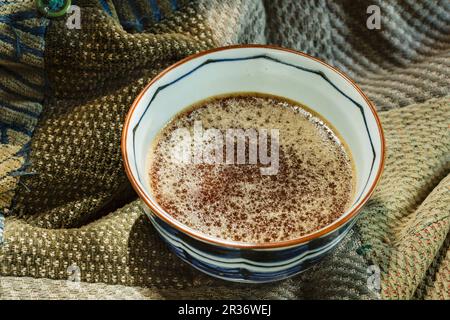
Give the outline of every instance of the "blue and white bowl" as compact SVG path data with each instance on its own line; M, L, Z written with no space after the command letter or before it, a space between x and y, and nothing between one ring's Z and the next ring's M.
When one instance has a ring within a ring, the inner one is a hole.
M380 122L374 107L357 85L345 74L317 59L300 52L277 47L254 45L242 45L215 49L199 53L184 59L163 71L150 82L133 103L125 121L122 139L122 151L126 172L134 188L143 201L145 212L156 229L175 254L194 267L210 275L227 280L242 282L269 282L290 277L306 269L324 257L346 234L352 226L358 213L372 193L380 177L384 161L384 138ZM257 92L285 97L307 106L318 113L336 128L351 150L356 168L356 191L351 207L332 223L321 229L296 239L285 241L259 244L229 241L209 236L180 223L158 205L150 191L147 170L148 151L158 132L179 112L189 105L212 96L237 92Z

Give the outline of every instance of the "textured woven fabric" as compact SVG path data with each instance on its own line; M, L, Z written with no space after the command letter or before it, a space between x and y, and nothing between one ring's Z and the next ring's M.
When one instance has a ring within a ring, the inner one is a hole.
M20 176L25 174L27 150L32 133L42 109L42 102L44 94L45 81L44 76L44 38L47 20L38 16L32 0L19 2L6 2L0 4L0 244L3 238L4 213L10 206Z
M31 19L22 23L32 28L45 27L45 41L19 32L18 39L34 54L26 53L10 64L18 49L10 43L0 46L0 65L2 74L0 84L0 121L2 137L0 144L0 208L5 214L4 243L0 251L0 296L10 298L321 298L371 299L378 298L449 298L449 263L450 161L450 4L446 1L327 1L323 0L289 1L114 1L79 0L75 3L82 8L81 30L68 30L64 20ZM192 269L170 253L149 224L123 172L120 151L120 136L125 114L139 91L163 68L192 53L222 45L247 42L270 43L298 49L324 59L351 75L375 103L379 110L387 141L386 167L380 184L355 227L334 252L315 267L294 278L274 284L248 286L215 280ZM381 31L366 29L367 6L378 3L382 11ZM12 13L32 10L30 0L11 5L0 5L0 18ZM381 271L381 292L369 286L373 265ZM11 23L0 19L0 39L15 37ZM74 269L79 270L80 287L74 287L66 281ZM11 124L27 128L27 135L12 135ZM45 90L33 90L26 83L44 85L44 74L48 81ZM8 105L17 106L14 115ZM11 89L15 92L20 99L11 96ZM32 133L31 148L27 145ZM29 119L31 110L36 117ZM34 56L42 51L40 59Z
M447 234L447 237L435 259L430 266L422 282L418 287L414 296L417 299L441 299L450 300L450 292L449 288L450 278L450 234Z
M425 276L427 270L443 245L450 228L450 138L448 124L450 117L450 101L448 96L443 98L430 100L422 104L394 110L382 114L382 119L389 118L393 120L382 122L385 131L387 144L387 156L385 170L377 191L369 201L358 225L363 243L370 245L371 249L365 252L372 262L382 269L383 296L391 298L410 298Z

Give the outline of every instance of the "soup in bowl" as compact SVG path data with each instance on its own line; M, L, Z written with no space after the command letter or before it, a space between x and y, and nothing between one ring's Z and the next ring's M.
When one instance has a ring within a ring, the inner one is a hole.
M125 170L134 188L142 200L144 210L154 227L175 254L194 267L210 275L227 280L243 282L269 282L289 277L304 270L320 260L343 239L354 223L358 213L371 195L380 177L384 161L384 143L383 132L375 108L355 83L341 72L321 61L303 53L284 48L254 45L243 45L215 49L190 56L165 70L152 80L135 100L126 118L122 139L122 148Z

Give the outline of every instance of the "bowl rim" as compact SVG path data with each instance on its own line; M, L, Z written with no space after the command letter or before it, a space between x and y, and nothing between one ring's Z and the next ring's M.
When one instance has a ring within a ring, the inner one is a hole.
M373 104L355 82L347 75L343 72L323 61L317 58L297 50L272 45L250 44L236 45L224 46L202 51L184 58L166 68L153 78L142 90L133 102L126 116L121 137L121 150L124 167L127 176L133 188L144 202L156 216L171 226L185 234L203 242L223 247L231 248L260 249L273 249L289 247L308 242L312 240L326 235L338 229L357 215L373 193L379 181L384 168L385 160L385 137L377 111ZM168 213L161 212L158 208L142 189L137 182L136 178L132 174L127 153L127 134L130 122L133 116L135 110L143 96L154 83L172 70L185 63L205 55L216 52L237 49L247 49L255 48L277 50L298 55L312 60L321 64L340 75L351 85L352 85L363 98L368 105L375 119L377 125L381 143L381 155L380 164L374 180L371 185L369 190L359 204L354 208L343 218L335 220L331 223L320 229L297 238L293 239L274 242L260 243L240 242L222 239L204 234L177 221L172 217L173 221L167 217Z

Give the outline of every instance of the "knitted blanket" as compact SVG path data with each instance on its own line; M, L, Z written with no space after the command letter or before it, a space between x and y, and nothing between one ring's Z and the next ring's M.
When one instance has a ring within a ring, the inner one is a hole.
M80 29L67 27L67 17L47 19L38 14L33 0L0 1L0 243L0 298L117 298L160 299L169 298L382 299L450 299L450 2L444 0L352 1L306 0L302 1L272 0L189 1L183 0L81 0L72 2L81 8ZM236 43L269 43L297 49L323 59L350 75L376 105L385 131L387 147L386 166L380 183L353 230L331 254L315 267L291 279L264 285L242 285L217 280L196 271L170 253L151 226L125 176L120 153L120 138L124 118L134 98L159 71L187 55L206 49ZM367 21L374 11L367 10L371 4L380 8L380 28L371 28Z

